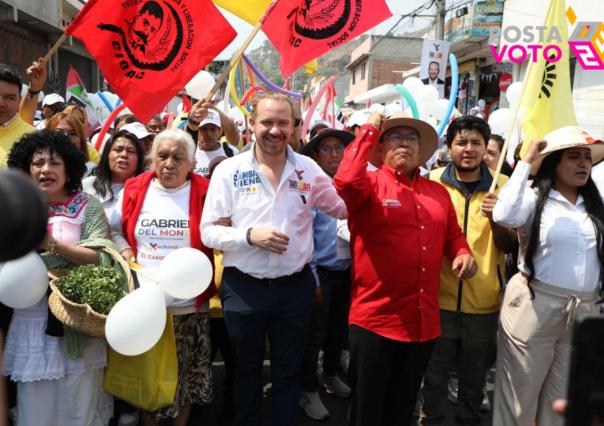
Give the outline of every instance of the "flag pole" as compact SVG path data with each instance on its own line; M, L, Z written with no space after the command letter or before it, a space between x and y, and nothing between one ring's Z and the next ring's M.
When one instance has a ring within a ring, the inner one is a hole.
M56 52L66 39L68 35L64 32L58 39L44 57L42 62L46 63Z
M506 157L510 139L516 124L518 114L520 107L521 102L523 97L526 90L526 78L529 74L533 65L533 61L530 61L526 71L521 94L514 108L512 115L512 119L506 133L505 141L501 151L501 154L498 162L497 167L493 176L493 180L490 188L488 193L494 193L501 170Z
M209 102L225 81L230 72L234 66L241 58L243 54L261 28L262 24L262 19L256 25L252 31L245 40L242 45L239 49L231 59L229 63L206 97L204 102Z

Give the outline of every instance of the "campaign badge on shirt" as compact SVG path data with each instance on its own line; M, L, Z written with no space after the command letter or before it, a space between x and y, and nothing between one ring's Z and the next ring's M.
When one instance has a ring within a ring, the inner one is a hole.
M240 194L254 194L258 193L258 185L261 184L261 178L258 173L254 170L248 170L242 171L237 169L234 174L233 179L234 187L239 190Z
M396 208L401 207L401 202L397 199L383 199L382 202L382 206L385 207L392 208Z

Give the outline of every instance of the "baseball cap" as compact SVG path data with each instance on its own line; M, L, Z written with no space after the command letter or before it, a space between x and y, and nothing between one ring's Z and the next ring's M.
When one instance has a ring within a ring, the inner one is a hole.
M64 104L65 103L65 99L61 96L60 95L55 93L51 93L51 94L46 95L43 100L42 105L43 107L47 106L51 106L60 103Z
M212 110L213 109L208 109L207 117L203 120L202 120L199 126L200 128L208 124L212 124L218 127L221 127L221 121L220 116L217 112Z
M154 134L149 132L146 127L142 123L138 122L134 122L125 125L120 128L120 130L124 130L136 136L140 140L150 136L154 136Z

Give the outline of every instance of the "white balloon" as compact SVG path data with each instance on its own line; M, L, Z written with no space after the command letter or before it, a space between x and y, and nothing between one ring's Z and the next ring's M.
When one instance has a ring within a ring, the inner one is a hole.
M428 116L424 121L425 121L429 124L430 124L436 131L438 127L438 123L436 118L432 116Z
M181 299L189 299L199 295L208 288L213 276L213 271L211 263L207 256L202 252L193 248L182 248L173 251L162 260L159 268L158 281L160 289L170 296Z
M507 89L506 94L506 98L511 107L514 107L519 100L522 93L523 82L513 82Z
M384 114L385 108L383 105L379 104L373 104L369 107L369 111L373 113L376 112L382 114Z
M513 110L509 108L500 108L490 114L488 121L492 133L498 134L503 136L509 130L509 126L511 122Z
M433 116L441 122L444 118L448 108L449 100L447 99L438 99L437 101L433 102L428 105L428 112Z
M199 99L203 99L210 91L214 85L215 81L211 74L203 70L201 70L184 86L188 94L193 97Z
M0 302L12 308L21 309L31 307L41 300L46 293L49 282L47 273L47 269L41 258L35 252L31 252L18 259L6 262L0 270Z
M417 77L407 77L404 81L402 85L408 90L411 95L415 98L415 95L420 88L424 86L423 82Z
M108 343L115 351L123 355L132 356L139 355L151 349L160 339L164 331L166 323L166 306L162 292L157 285L148 285L137 289L120 300L110 311L105 324L105 335Z
M431 85L424 85L419 88L414 96L416 103L422 103L426 105L430 104L437 101L439 97L438 89Z
M401 104L393 102L395 103L390 103L385 106L384 115L387 117L389 117L395 113L399 113L402 112Z

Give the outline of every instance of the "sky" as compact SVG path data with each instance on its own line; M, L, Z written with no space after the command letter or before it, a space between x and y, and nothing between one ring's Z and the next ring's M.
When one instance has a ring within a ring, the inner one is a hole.
M396 22L402 14L407 14L426 2L428 0L386 0L393 16L381 24L370 31L373 34L379 35L387 32ZM225 17L238 33L236 39L216 58L222 60L228 60L236 51L241 45L253 28L250 24L227 11L221 9ZM421 29L431 24L434 18L417 18L413 21L407 18L397 27L397 31L403 28L410 31ZM259 32L256 36L246 51L250 51L262 45L266 39L263 33ZM422 12L424 14L434 14L434 6L431 10Z

